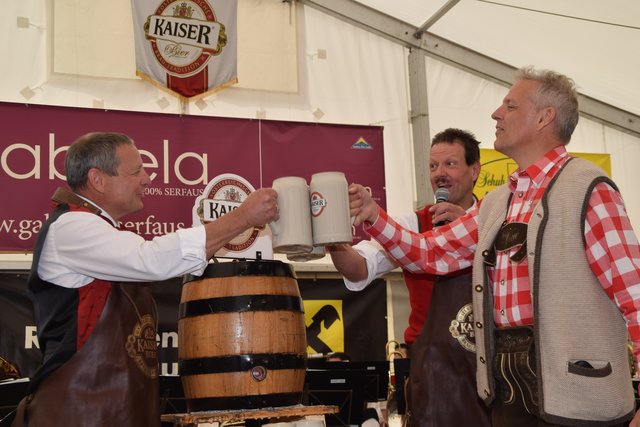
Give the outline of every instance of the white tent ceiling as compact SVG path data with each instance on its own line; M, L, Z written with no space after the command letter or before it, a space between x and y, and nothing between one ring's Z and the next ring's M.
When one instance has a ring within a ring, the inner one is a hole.
M540 0L533 2L522 0L429 0L359 0L299 0L300 2L348 17L373 31L377 30L402 42L408 40L434 54L439 46L445 57L458 54L447 52L456 47L478 53L480 57L463 59L463 64L480 72L508 82L500 63L516 68L526 65L553 69L573 77L583 95L598 101L598 105L592 109L583 104L592 115L610 120L637 135L640 133L640 80L638 76L640 57L637 50L640 45L640 3L636 0ZM426 22L428 27L420 40L414 37L412 29L422 27ZM603 113L607 106L617 107ZM367 7L377 13L367 14ZM394 19L387 20L379 13ZM482 57L489 60L483 64ZM468 52L460 54L469 57Z
M447 12L427 30L432 33L475 51L516 67L529 64L554 69L572 76L578 84L582 93L635 114L640 114L640 55L637 50L640 45L640 3L636 0L539 0L535 2L524 0L464 0L457 2L441 0L396 0L392 2L384 0L360 0L360 2L406 22L419 27L436 13L443 5L454 4Z

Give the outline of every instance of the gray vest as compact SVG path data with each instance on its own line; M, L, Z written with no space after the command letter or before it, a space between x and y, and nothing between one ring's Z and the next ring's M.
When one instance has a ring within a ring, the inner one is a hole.
M586 257L584 237L584 223L588 201L595 184L604 181L617 188L601 170L586 160L575 158L567 162L554 178L533 213L527 230L527 257L535 322L534 331L537 365L540 417L547 422L568 425L605 425L632 419L634 408L634 398L626 345L627 333L624 320L618 308L606 294L591 270ZM506 216L510 192L507 186L503 185L486 196L481 205L478 221L478 244L475 255L473 273L473 308L475 316L477 372L477 387L479 395L488 403L492 402L495 393L491 363L494 355L493 287L487 280L483 253L490 248ZM583 359L592 365L594 369L582 368L574 363Z

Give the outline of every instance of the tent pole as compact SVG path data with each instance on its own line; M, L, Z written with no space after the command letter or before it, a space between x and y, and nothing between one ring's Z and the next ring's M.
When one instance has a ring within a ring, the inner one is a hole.
M415 209L419 208L432 201L434 196L430 183L429 163L430 151L430 133L427 88L427 79L425 53L419 49L410 49L408 60L409 88L410 92L410 121L412 129L414 167L415 175L416 201Z

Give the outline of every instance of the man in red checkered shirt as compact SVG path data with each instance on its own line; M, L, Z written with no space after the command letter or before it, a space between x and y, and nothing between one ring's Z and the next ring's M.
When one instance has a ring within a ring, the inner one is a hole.
M476 209L448 224L421 235L401 228L376 204L361 184L350 185L351 213L400 265L411 271L442 275L473 266L473 302L478 394L491 406L493 426L628 425L640 427L640 414L634 418L635 403L626 346L628 331L637 361L640 351L640 248L617 187L604 172L589 162L569 155L565 149L578 122L578 101L573 81L557 72L527 68L519 69L516 81L492 117L496 122L495 149L517 161L518 167L507 183L487 195ZM447 212L435 212L434 222L446 217Z

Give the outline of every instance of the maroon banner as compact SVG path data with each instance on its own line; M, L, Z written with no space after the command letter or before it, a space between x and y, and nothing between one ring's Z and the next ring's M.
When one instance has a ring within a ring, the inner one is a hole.
M125 218L127 226L134 229L146 239L192 225L192 205L210 180L221 174L230 173L242 176L256 188L271 186L273 179L282 176L303 176L309 183L311 174L322 171L343 171L349 182L359 182L371 188L381 206L385 207L383 139L383 128L378 126L329 125L289 122L132 112L0 103L3 130L0 140L0 251L7 252L32 251L35 236L51 208L50 198L57 187L66 185L64 174L64 156L69 145L82 134L95 131L109 131L125 133L135 140L152 181L144 200L145 208L140 212ZM356 233L356 242L365 236L360 228Z

